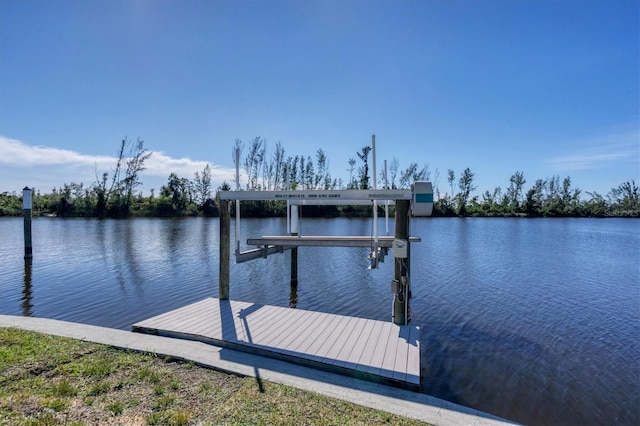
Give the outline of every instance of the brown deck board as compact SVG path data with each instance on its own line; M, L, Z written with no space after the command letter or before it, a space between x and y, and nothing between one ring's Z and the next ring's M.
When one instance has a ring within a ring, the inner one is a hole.
M372 380L414 389L420 386L420 361L419 328L415 326L399 326L388 322L310 311L209 298L184 307L142 321L133 325L134 331L198 340L299 363Z

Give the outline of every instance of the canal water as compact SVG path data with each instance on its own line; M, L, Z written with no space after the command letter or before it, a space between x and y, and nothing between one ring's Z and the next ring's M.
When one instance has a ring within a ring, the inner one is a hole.
M423 392L527 424L640 424L640 219L578 219L412 218L410 233L423 239L411 246L412 324L421 325ZM4 218L0 220L0 314L35 316L127 329L135 322L211 296L218 297L218 218L104 220L33 218L33 265L25 267L21 218ZM367 248L299 248L299 281L297 292L292 292L289 281L289 252L241 264L231 264L231 299L391 321L390 283L394 271L391 257L376 270L368 270ZM371 235L371 219L334 219L302 219L302 235ZM242 219L241 238L285 234L285 219ZM378 225L384 235L383 220Z

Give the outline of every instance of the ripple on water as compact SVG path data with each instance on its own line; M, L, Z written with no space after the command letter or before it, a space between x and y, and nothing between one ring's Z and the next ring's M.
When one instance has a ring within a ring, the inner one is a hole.
M421 326L423 388L427 393L529 424L639 424L640 332L640 221L575 219L541 220L465 219L413 219L411 233L422 237L422 242L412 245L411 279L413 294L411 315L413 323ZM29 275L24 268L21 219L0 219L0 313L41 316L125 329L135 322L217 294L218 264L218 219L52 220L34 219L34 259ZM231 266L231 298L239 300L387 320L391 314L390 280L393 275L393 257L388 257L378 270L367 270L367 249L299 248L299 284L293 292L289 280L289 252ZM367 235L371 230L371 220L305 219L301 227L304 235ZM285 219L243 220L240 241L250 236L285 234Z

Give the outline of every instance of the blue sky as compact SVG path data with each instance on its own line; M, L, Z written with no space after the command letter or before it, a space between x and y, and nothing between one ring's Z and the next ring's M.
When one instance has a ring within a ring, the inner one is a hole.
M110 171L121 138L141 138L154 153L142 178L144 191L164 185L171 171L189 179L208 162L213 168L215 185L233 178L232 148L236 137L247 143L256 136L265 137L270 151L279 140L289 155L313 156L320 147L326 152L333 177L348 178L348 160L376 135L379 165L395 156L403 169L413 162L429 165L433 180L438 169L440 191L447 191L446 171L453 168L457 177L466 166L474 172L478 195L497 186L507 187L514 171L524 171L527 189L539 178L570 176L575 187L604 194L625 180L640 180L640 1L615 0L307 1L94 0L90 1L0 0L0 191L18 191L27 184L47 192L67 181L93 183L96 170Z

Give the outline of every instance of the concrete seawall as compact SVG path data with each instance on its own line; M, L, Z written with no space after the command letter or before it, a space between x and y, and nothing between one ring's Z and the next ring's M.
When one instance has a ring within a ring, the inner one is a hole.
M255 355L218 347L199 342L149 335L144 335L121 330L49 319L0 315L0 327L10 327L77 339L90 342L99 343L130 350L149 352L193 362L202 366L245 376L254 377L314 392L360 405L427 422L436 425L502 425L515 423L486 413L426 395L373 383Z

